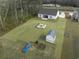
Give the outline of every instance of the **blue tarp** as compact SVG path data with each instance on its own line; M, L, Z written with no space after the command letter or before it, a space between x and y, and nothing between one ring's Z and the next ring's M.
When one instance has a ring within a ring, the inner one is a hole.
M22 50L23 53L28 53L30 48L33 46L29 43L26 43Z

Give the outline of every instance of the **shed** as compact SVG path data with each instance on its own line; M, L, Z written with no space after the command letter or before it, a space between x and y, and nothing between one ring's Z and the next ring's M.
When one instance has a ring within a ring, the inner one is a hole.
M72 19L78 21L79 23L79 9L75 10L74 10L73 14Z
M53 19L57 19L59 15L59 10L55 9L41 9L40 11L39 9L38 16L38 17L44 19L44 20Z
M46 36L46 41L51 43L55 43L56 35L56 31L54 30L50 30Z

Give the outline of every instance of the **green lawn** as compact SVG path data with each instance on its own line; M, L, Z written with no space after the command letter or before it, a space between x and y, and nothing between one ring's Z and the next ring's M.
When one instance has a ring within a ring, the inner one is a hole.
M0 49L1 47L0 52L1 52L0 55L1 59L18 59L16 58L23 59L51 59L55 57L55 58L56 59L60 59L61 55L63 40L63 35L64 33L66 20L64 19L60 19L60 18L55 21L52 20L48 21L44 21L40 19L36 18L33 18L29 20L29 21L22 25L14 29L6 34L0 38L0 43L1 41L0 45ZM56 43L55 48L51 48L53 47L53 44L49 44L49 43L44 41L44 42L47 46L47 49L44 51L40 51L37 49L36 49L33 51L29 52L29 54L27 55L22 54L20 51L20 50L23 46L25 42L30 41L34 42L34 41L43 39L45 39L40 37L47 35L45 34L47 34L49 30L52 30L50 29L55 30L56 30L56 34L57 38L56 39ZM46 29L38 29L35 27L38 23L42 23L47 25ZM46 56L46 54L47 50L48 52ZM54 57L52 57L53 55Z

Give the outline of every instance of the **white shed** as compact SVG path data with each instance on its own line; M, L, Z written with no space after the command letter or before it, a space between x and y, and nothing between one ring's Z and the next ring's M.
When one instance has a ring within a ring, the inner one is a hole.
M56 36L56 32L54 30L50 30L46 36L46 41L50 43L55 43Z

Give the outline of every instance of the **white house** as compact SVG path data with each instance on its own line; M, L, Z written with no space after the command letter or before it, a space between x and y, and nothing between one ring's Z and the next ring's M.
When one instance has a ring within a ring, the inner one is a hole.
M41 9L40 11L39 9L38 16L38 17L44 19L44 20L53 19L57 19L59 15L59 10L55 9Z
M55 43L56 37L56 32L54 30L50 30L46 36L46 41L50 43Z
M38 16L38 17L44 20L53 19L57 19L58 17L61 18L65 18L65 12L64 11L60 11L56 9L41 9L40 11L39 9Z

